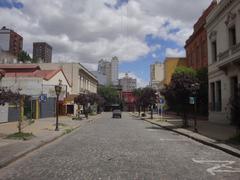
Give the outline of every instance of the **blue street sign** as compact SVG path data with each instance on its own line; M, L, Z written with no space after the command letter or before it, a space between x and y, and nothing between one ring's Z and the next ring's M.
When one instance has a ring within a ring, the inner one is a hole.
M165 103L163 98L160 98L159 101L160 104L164 104Z
M195 103L195 97L189 97L189 104L194 105Z
M41 94L39 97L39 101L42 102L46 102L47 100L47 95L45 94Z

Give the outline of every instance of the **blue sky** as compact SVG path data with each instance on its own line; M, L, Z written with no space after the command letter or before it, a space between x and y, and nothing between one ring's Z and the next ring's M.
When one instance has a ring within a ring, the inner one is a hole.
M120 72L134 72L137 76L141 78L145 81L148 82L150 77L150 64L154 64L156 61L160 62L164 62L164 61L166 57L166 49L168 48L184 50L183 46L181 46L172 41L160 39L161 38L155 38L151 36L153 35L147 35L145 39L146 43L150 46L157 45L161 45L161 47L152 52L149 53L142 57L139 57L137 61L129 62L124 62L120 64Z
M153 0L149 1L143 0L90 0L86 1L66 0L43 0L39 1L29 0L0 0L0 25L9 27L23 36L24 40L24 49L32 54L32 42L37 41L47 41L53 48L53 61L76 62L80 62L92 71L97 68L97 62L101 59L105 59L109 60L114 56L118 56L120 61L120 73L129 72L138 79L140 87L149 83L149 73L150 65L156 61L163 62L166 56L185 56L184 46L185 40L189 37L192 32L192 26L205 8L210 4L211 0L203 0L199 1L193 0L173 0L169 1L163 0Z
M19 9L23 8L23 3L20 2L16 0L0 0L0 7L5 8L9 8L10 9L15 8Z

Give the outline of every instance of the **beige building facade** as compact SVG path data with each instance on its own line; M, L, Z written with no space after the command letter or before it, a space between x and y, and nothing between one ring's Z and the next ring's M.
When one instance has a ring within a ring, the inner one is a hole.
M77 95L81 93L85 93L86 91L92 93L97 93L97 90L98 82L95 76L91 73L83 66L79 63L40 63L39 65L43 70L46 69L56 69L61 68L66 76L66 77L72 88L71 89L71 94Z
M159 62L154 63L156 64L151 64L150 67L150 86L155 89L158 90L162 88L163 88L164 74L164 64Z
M209 102L210 106L209 113L209 121L226 124L226 123L230 123L231 112L230 107L230 99L236 96L238 87L240 83L240 0L221 0L215 9L211 12L207 18L207 24L206 24L208 39L208 53L209 87Z

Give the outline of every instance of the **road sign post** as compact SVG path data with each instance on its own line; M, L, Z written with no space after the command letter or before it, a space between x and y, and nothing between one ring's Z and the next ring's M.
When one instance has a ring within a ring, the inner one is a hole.
M162 121L163 119L163 109L164 103L165 103L163 98L160 98L160 111L161 109L160 117Z

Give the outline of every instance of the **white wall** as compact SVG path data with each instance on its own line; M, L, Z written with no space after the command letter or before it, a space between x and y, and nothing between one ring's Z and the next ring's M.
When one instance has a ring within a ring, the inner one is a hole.
M233 55L229 54L229 56L221 60L217 59L217 62L213 62L212 57L212 44L211 33L216 32L217 51L217 55L231 49L229 42L229 28L226 23L227 22L227 18L230 12L236 15L236 19L232 21L236 28L237 44L240 43L240 0L233 0L229 5L229 1L222 1L216 9L208 16L207 21L207 25L206 25L208 37L208 60L209 68L208 66L209 74L209 86L210 88L210 84L221 80L221 92L222 96L221 99L222 105L222 109L220 112L214 111L209 111L209 120L214 122L226 124L224 123L230 123L230 105L231 89L230 78L234 76L238 76L238 80L240 81L240 67L232 63L233 59L237 60L240 57L238 52ZM209 103L211 103L211 93L209 88ZM218 67L224 64L225 66L223 70Z
M63 71L59 71L56 75L49 80L43 80L43 92L45 95L46 93L48 97L56 97L55 89L55 85L58 85L59 84L59 80L63 81L62 82L62 91L59 98L61 100L63 100L65 96L66 98L66 90L69 94L71 92L71 88L67 82L66 78L65 77L62 72Z
M9 48L10 44L10 33L6 34L0 34L0 48L5 51L9 51L10 46Z
M4 77L2 80L2 85L3 87L7 87L11 89L12 91L16 92L19 88L21 89L20 93L22 94L31 95L37 95L41 94L42 88L42 79L37 77Z

